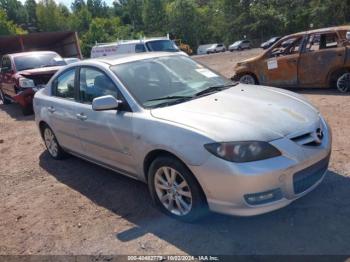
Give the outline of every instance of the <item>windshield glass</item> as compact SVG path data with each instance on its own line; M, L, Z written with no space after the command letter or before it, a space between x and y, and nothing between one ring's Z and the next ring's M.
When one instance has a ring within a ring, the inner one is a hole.
M235 46L236 46L242 43L242 41L237 41L232 45Z
M178 52L179 50L174 43L170 40L156 40L154 41L150 41L146 43L147 47L150 51L159 51L174 52Z
M22 55L14 58L14 61L17 71L19 71L36 68L54 66L59 66L66 65L66 63L60 56L55 53L47 53L43 54L34 54Z
M189 58L184 56L167 56L143 60L111 66L111 69L123 83L138 102L144 107L155 107L163 105L169 101L161 98L178 97L193 97L200 92L211 87L223 86L228 85L233 83L224 77L208 69ZM162 99L155 101L155 99Z

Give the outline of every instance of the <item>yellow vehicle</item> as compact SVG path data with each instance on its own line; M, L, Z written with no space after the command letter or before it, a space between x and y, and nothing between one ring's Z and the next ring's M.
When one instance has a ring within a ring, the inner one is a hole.
M192 55L193 51L188 44L183 43L181 39L175 39L174 41L176 45L180 48L180 50L188 54L188 55Z

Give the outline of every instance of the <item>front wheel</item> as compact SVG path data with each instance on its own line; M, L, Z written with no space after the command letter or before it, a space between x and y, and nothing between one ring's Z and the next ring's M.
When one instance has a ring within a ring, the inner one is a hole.
M252 75L248 74L245 74L241 76L240 75L239 82L245 84L249 84L253 85L257 84L257 83L255 79Z
M153 201L161 211L170 216L185 222L192 222L199 219L207 213L207 207L205 198L200 186L192 174L185 165L175 158L166 156L160 157L154 160L149 169L148 180L149 190Z
M350 74L349 72L345 72L347 73L344 73L338 77L336 84L338 91L344 93L350 90Z
M42 132L43 137L45 144L46 147L51 157L57 160L62 159L64 159L67 155L67 153L62 149L57 140L51 128L46 125L43 129Z

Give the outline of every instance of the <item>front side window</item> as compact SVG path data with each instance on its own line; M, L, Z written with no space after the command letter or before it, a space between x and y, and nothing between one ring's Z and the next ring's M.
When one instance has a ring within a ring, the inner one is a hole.
M2 63L1 67L4 72L8 71L12 69L11 61L9 57L8 56L4 56L2 59Z
M86 103L92 103L93 99L97 97L108 95L113 95L116 99L118 96L118 92L116 87L110 78L98 69L88 67L84 67L80 69L80 85L79 83L80 90L79 90L81 102Z
M74 100L75 95L74 94L75 71L75 68L69 70L65 72L59 76L57 78L54 82L55 87L56 85L56 89L55 96Z
M55 53L33 53L31 54L27 54L19 56L14 58L14 61L17 71L27 70L30 69L46 67L59 66L66 65L66 63L63 59L62 57Z
M111 66L111 69L123 83L138 102L144 107L156 107L171 101L170 99L185 97L189 98L194 97L200 92L211 87L222 86L232 82L220 75L208 69L189 58L184 56L168 56L142 60Z
M153 40L155 41L150 41L146 43L147 47L150 51L159 51L174 52L178 52L179 50L174 43L170 40Z
M135 52L138 53L146 52L146 48L145 48L144 44L136 44L135 47Z
M274 47L271 51L270 56L273 57L286 56L294 54L299 53L302 41L302 36L298 37L295 37L287 39L282 41Z

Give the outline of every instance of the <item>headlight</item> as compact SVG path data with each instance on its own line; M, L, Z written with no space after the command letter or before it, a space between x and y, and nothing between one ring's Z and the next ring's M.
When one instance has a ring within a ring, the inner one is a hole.
M19 77L19 86L23 88L34 88L35 86L34 81L31 79L21 77L20 79Z
M273 146L267 142L257 141L246 141L242 142L233 142L213 143L204 145L205 148L211 153L218 157L226 160L232 162L239 162L237 163L256 161L270 158L280 156L281 152Z

